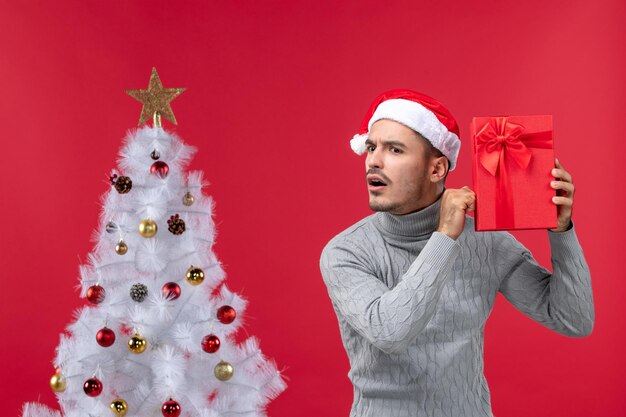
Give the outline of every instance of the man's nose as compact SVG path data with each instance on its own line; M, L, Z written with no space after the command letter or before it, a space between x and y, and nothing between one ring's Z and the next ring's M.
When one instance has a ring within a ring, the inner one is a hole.
M373 168L383 168L383 161L381 149L377 148L373 151L368 153L366 159L366 165L368 169Z

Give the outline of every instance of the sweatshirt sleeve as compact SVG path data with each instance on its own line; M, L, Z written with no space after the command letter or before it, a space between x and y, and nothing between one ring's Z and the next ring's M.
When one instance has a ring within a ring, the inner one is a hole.
M548 230L551 251L552 273L537 263L529 251L507 232L500 235L501 240L495 244L496 269L502 278L499 290L516 308L532 319L561 334L572 337L581 337L589 335L592 331L594 323L594 308L590 274L582 249L578 240L572 223L569 230L556 233Z
M355 330L372 344L386 353L392 353L406 348L426 326L432 317L444 284L451 270L455 259L461 253L458 242L441 233L435 231L423 249L393 289L389 289L376 275L363 255L359 256L355 254L356 247L351 245L346 241L332 241L324 248L320 261L320 269L331 300L338 312ZM370 256L376 256L373 252Z

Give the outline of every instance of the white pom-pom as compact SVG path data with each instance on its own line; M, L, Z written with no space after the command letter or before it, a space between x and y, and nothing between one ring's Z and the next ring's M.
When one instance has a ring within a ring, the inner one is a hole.
M366 148L365 141L367 140L368 136L367 134L357 134L353 136L353 137L350 141L350 145L352 149L356 154L361 155L365 153L366 152Z

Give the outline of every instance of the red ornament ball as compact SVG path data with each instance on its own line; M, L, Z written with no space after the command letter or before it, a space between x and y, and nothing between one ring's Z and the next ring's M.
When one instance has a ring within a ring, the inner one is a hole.
M83 387L85 394L91 397L95 397L100 395L102 391L102 383L96 378L94 377L89 379L84 383Z
M96 336L96 340L99 345L103 347L110 347L115 341L115 333L110 329L106 327L104 327L97 332Z
M212 334L205 336L202 342L202 348L205 352L209 353L213 353L217 352L220 346L220 341L218 337L215 335Z
M105 298L106 292L104 288L97 284L91 286L87 289L86 296L87 300L92 304L96 305L101 303Z
M150 171L152 174L156 174L159 178L163 179L167 176L169 171L169 167L165 162L161 161L157 161L151 165Z
M219 308L217 312L217 317L220 322L224 324L229 324L233 322L235 320L236 316L236 312L234 308L230 306L226 305L224 305Z
M179 416L181 412L181 408L178 402L177 402L172 399L170 399L163 404L162 409L162 413L164 417L177 417Z
M165 298L169 300L173 300L178 299L181 293L181 289L179 285L177 283L173 282L169 282L165 284L164 284L162 288L162 293Z

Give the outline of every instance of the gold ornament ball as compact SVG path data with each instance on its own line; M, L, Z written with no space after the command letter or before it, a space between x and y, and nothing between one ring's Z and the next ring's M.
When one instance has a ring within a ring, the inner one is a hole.
M157 223L150 219L143 219L139 224L138 229L140 234L145 238L149 238L154 237L157 233Z
M188 192L184 195L183 200L183 204L186 206L190 206L194 203L195 199L195 198L191 192Z
M66 381L62 374L60 372L56 372L51 378L50 381L50 385L53 391L57 393L65 392L66 388Z
M115 250L117 254L122 255L126 254L128 250L128 247L123 240L120 240L117 245L116 244Z
M202 269L192 266L188 269L188 270L186 274L186 278L189 283L194 286L199 285L203 282L204 278L204 273Z
M110 407L113 412L117 415L120 416L124 416L127 412L128 407L126 401L120 398L118 398L111 402Z
M128 340L128 348L130 352L137 354L143 353L146 350L147 346L147 340L138 334L136 334Z
M214 373L217 379L221 381L227 381L233 377L234 371L233 366L229 363L224 361L220 361L214 369Z

